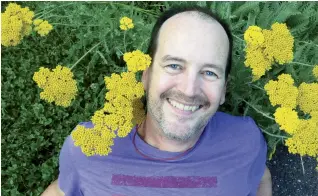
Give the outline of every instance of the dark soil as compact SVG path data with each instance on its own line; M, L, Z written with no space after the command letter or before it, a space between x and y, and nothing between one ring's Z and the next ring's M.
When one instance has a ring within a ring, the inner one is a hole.
M304 175L303 172L300 156L291 154L288 153L287 147L283 146L279 146L273 156L272 160L268 161L267 165L271 172L272 177L273 189L273 196L318 196L318 171L315 170L317 163L315 159L311 157L303 157L303 162L305 173Z

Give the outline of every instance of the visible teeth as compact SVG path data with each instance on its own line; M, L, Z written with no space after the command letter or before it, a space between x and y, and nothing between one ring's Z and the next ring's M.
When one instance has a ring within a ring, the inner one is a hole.
M192 106L184 105L175 101L169 99L169 101L171 104L172 105L177 108L181 110L187 111L191 111L193 112L199 108L199 106Z

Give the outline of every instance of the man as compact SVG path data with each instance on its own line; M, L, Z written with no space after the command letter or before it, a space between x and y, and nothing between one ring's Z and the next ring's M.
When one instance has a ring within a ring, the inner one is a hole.
M153 57L152 66L143 73L142 79L147 95L147 113L146 120L139 126L134 128L126 138L115 139L112 153L105 157L98 156L86 157L81 151L79 147L75 147L72 138L68 136L60 153L60 172L58 180L48 187L42 196L55 195L126 195L159 196L163 195L234 196L272 196L270 173L265 164L266 160L267 145L260 131L253 120L248 117L236 117L216 111L225 100L227 78L230 68L231 51L232 47L231 35L225 25L209 12L200 8L186 8L184 9L173 9L165 13L158 20L154 28L148 53ZM92 123L82 123L88 127L92 127Z

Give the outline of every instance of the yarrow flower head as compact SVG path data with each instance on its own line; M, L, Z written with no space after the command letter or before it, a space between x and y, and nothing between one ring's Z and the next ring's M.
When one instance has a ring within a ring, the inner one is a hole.
M123 58L124 60L127 64L128 71L133 72L142 71L146 69L150 66L152 58L147 54L142 53L140 50L136 50L132 52L129 52L125 53Z
M53 28L53 26L52 25L48 23L48 21L40 19L37 19L33 21L34 27L35 25L34 29L36 32L42 36L44 36L48 35L48 34Z
M298 95L298 90L296 86L294 86L294 81L291 75L287 74L280 74L282 75L278 76L278 81L270 80L264 87L269 97L272 106L274 106L279 105L283 107L296 108L297 99Z
M143 109L143 105L140 98L144 95L144 90L142 82L137 82L135 77L135 73L131 72L123 72L120 76L113 73L111 77L105 77L105 82L106 86L109 91L105 97L106 101L104 108L108 113L113 114L118 117L115 123L111 123L107 125L113 129L119 128L117 134L120 137L125 137L131 130L133 124L139 124L143 119L145 115L145 111ZM121 126L123 125L130 125L128 126ZM119 85L122 88L118 88Z
M313 112L314 112L318 111L318 83L314 83L306 84L308 83L303 83L297 88L299 89L299 93L298 97L297 102L301 110L306 113L310 114Z
M78 145L81 146L83 153L89 156L97 154L102 155L108 155L111 151L111 147L113 144L113 140L116 136L121 137L126 137L130 132L135 124L139 124L145 119L145 113L141 99L144 94L144 89L141 82L137 82L134 72L124 72L120 74L113 74L109 77L104 78L106 86L109 91L105 95L106 102L101 110L96 111L92 117L92 121L94 125L93 129L85 128L79 129L80 133L71 135L74 141L86 141L86 143L82 142L78 142ZM99 152L94 149L100 149L100 152ZM107 138L103 140L97 138ZM98 146L94 146L96 142ZM88 136L84 134L89 133ZM102 143L98 141L104 141ZM85 147L89 145L89 148ZM78 130L72 131L77 132Z
M282 64L290 62L293 60L293 53L294 37L292 36L285 23L281 24L276 22L271 26L272 30L263 30L263 32L265 39L264 45L265 47L264 52L265 56L271 60L275 60L277 63Z
M1 22L1 44L6 47L11 46L15 46L19 44L23 38L23 37L27 36L31 33L32 29L31 24L32 24L32 20L34 16L34 12L30 11L28 7L23 8L19 5L15 3L9 3L7 7L5 12L1 14L2 19Z
M245 63L244 61L246 67L250 67L252 70L253 77L253 81L258 80L261 76L265 75L265 73L266 71L271 69L271 67L272 61L271 61L264 56L263 53L262 48L259 48L261 47L251 45L246 48L246 58Z
M251 26L245 31L244 35L244 39L247 44L246 50L246 55L245 66L252 68L253 77L253 81L258 80L261 76L265 75L266 71L270 70L272 65L275 61L281 64L287 63L292 61L293 57L293 49L294 39L293 37L287 28L286 24L274 23L272 26L272 30L263 30L257 26Z
M251 44L255 46L259 46L263 44L264 42L264 36L260 27L256 26L249 26L249 28L245 31L244 36L244 40L248 43L246 44Z
M284 144L288 147L288 151L293 154L299 154L302 156L306 155L313 156L313 157L318 156L318 136L317 132L318 128L318 120L313 118L312 118L308 120L301 120L297 129L291 138L288 138Z
M126 30L134 28L134 25L132 19L129 18L125 16L126 17L122 17L120 20L120 29L126 31Z
M41 67L39 71L34 73L33 80L38 84L39 88L41 88L44 90L40 94L40 98L50 103L55 102L55 104L61 106L65 107L69 106L71 102L75 97L77 93L77 89L76 82L73 78L73 74L69 68L59 65L51 71L49 69Z
M88 128L82 125L78 125L75 129L71 134L72 139L74 140L74 145L76 146L80 146L82 151L85 155L90 156L97 154L103 156L103 155L107 155L112 151L111 146L115 145L113 139L117 136L112 132L104 129Z
M278 108L277 108L274 114L275 120L278 125L279 125L281 130L283 130L291 135L295 133L299 125L300 121L300 119L299 119L296 111L292 110L292 108L280 107Z
M318 80L318 65L315 65L312 71L313 74L316 79Z

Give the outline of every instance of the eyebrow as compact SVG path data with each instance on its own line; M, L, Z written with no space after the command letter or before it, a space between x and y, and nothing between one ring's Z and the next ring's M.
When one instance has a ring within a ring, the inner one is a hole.
M184 63L186 63L186 60L179 57L177 57L169 55L165 55L162 59L162 62L169 61L174 61ZM204 62L203 67L207 67L215 69L217 69L219 72L224 73L224 69L219 66L215 65L216 64L205 63Z

